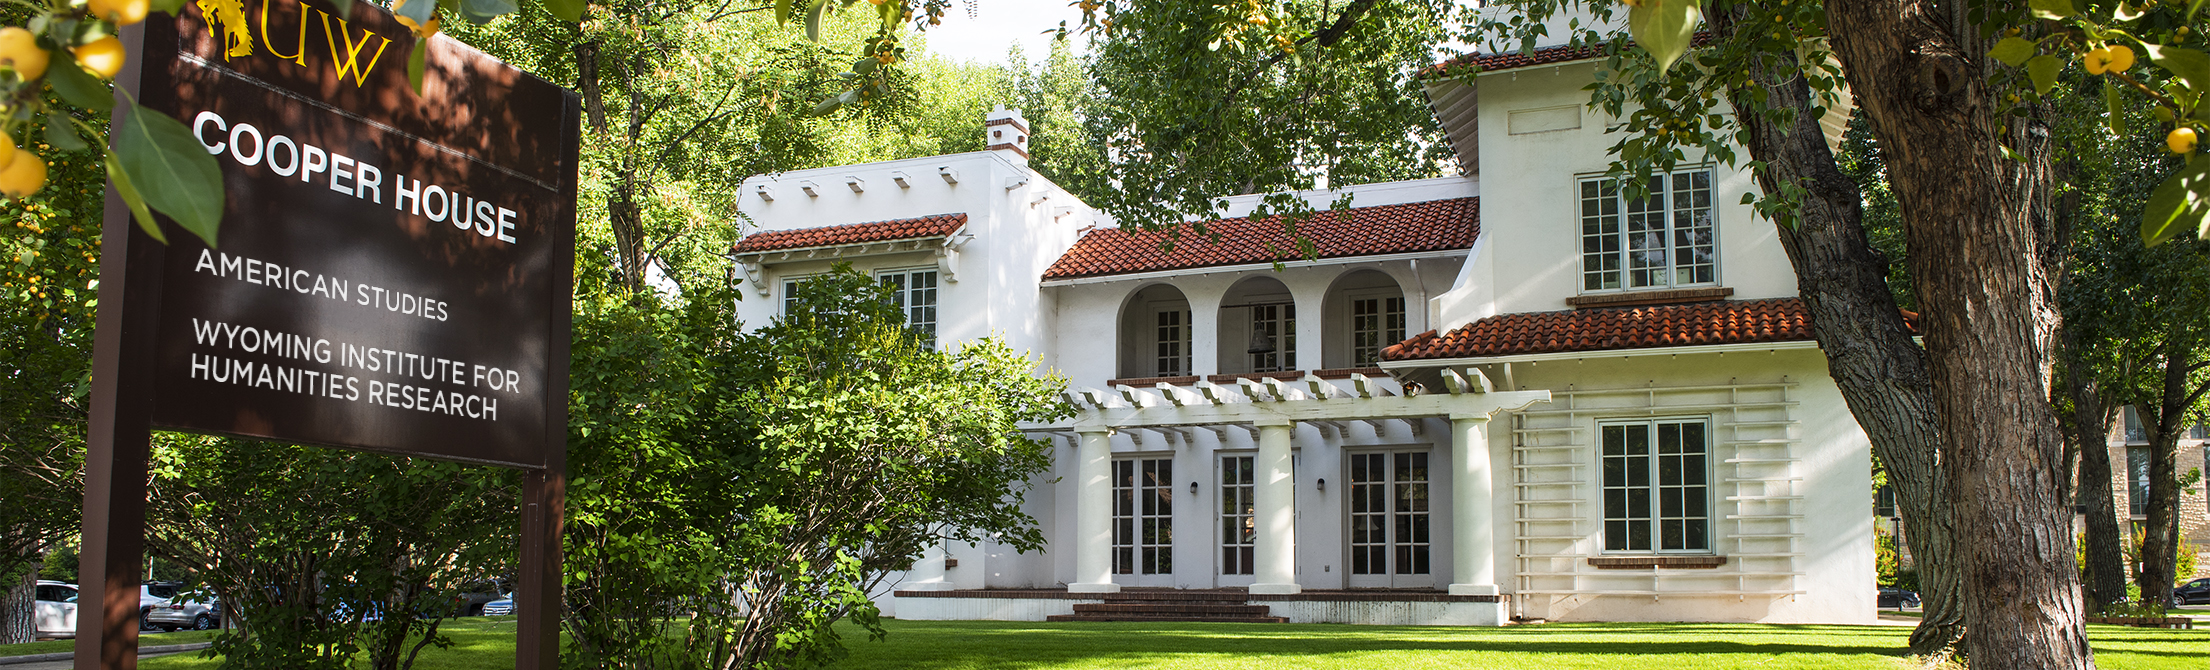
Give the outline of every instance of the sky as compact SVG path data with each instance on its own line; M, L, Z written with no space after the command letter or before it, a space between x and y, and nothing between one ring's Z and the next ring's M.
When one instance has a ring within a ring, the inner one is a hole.
M927 30L928 51L951 60L998 64L1006 62L1007 50L1017 41L1031 63L1040 63L1047 54L1053 37L1044 31L1055 31L1062 20L1071 28L1078 28L1082 12L1065 0L955 0L942 25ZM1081 37L1069 36L1080 54ZM969 18L967 11L970 4L974 6L976 18Z

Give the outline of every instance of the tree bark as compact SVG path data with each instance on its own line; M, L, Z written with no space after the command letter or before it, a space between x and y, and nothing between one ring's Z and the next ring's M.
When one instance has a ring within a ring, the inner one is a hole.
M1923 0L1832 0L1825 5L1836 52L1885 152L1887 168L1904 217L1935 399L1945 440L1940 466L1948 512L1960 520L1955 537L1966 580L1965 615L1973 626L1965 646L1972 664L2008 670L2093 668L2093 656L2084 632L2068 507L2059 498L2063 444L2048 397L2053 331L2057 323L2051 248L2057 227L2048 205L2053 179L2045 124L2011 116L1993 98L1984 64L1989 41L1974 33L1964 5ZM2002 149L2006 145L2023 158L2013 161Z
M34 562L25 567L19 579L11 580L6 591L0 594L0 644L19 644L34 641L36 634L35 592L40 564Z
M1811 314L1812 332L1826 356L1830 373L1888 475L1908 530L1906 541L1919 566L1924 616L1911 638L1912 653L1932 658L1947 657L1964 634L1963 575L1955 555L1953 524L1940 500L1942 486L1938 458L1942 436L1924 351L1917 343L1885 279L1887 262L1870 245L1862 226L1862 193L1837 166L1819 125L1813 95L1794 54L1770 54L1751 64L1759 90L1736 90L1729 93L1736 109L1754 108L1750 96L1763 95L1766 107L1796 112L1785 124L1757 114L1737 114L1742 140L1753 158L1766 166L1754 173L1764 193L1780 193L1790 184L1804 189L1794 225L1778 225L1780 239L1798 278L1798 290ZM1717 12L1710 20L1715 34L1731 35L1736 18Z

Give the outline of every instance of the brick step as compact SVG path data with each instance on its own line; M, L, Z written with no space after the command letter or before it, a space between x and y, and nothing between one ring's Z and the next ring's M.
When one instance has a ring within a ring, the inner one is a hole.
M1224 615L1265 616L1271 611L1269 606L1259 605L1200 603L1201 604L1167 603L1153 604L1149 603L1113 603L1109 604L1073 604L1073 611L1082 614L1132 614L1187 615L1220 614Z
M1072 615L1051 615L1046 617L1048 622L1214 622L1237 623L1288 623L1286 617L1264 616L1198 616L1176 615L1100 614L1076 614Z

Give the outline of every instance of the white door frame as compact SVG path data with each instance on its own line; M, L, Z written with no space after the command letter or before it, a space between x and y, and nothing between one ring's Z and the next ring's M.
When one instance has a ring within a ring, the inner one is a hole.
M1435 528L1442 520L1437 518L1441 512L1434 503L1436 460L1436 448L1432 445L1398 445L1344 451L1341 479L1346 485L1340 512L1343 522L1345 582L1347 588L1432 588L1435 584ZM1380 517L1382 538L1378 572L1371 566L1368 574L1358 574L1353 542L1356 530L1353 509L1363 488L1377 486L1381 489L1381 512L1365 512ZM1426 572L1398 572L1399 553L1408 544L1400 537L1396 522L1401 514L1419 514L1414 523L1424 520L1428 533L1426 542L1417 544L1426 548ZM1420 454L1426 457L1424 478L1399 483L1394 476L1396 463L1400 455ZM1356 458L1380 456L1382 471L1378 482L1362 483L1352 477ZM1425 487L1424 511L1401 510L1399 488L1406 485Z

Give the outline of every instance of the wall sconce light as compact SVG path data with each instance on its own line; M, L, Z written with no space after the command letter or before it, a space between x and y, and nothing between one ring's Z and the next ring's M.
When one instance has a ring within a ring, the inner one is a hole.
M1199 491L1199 482L1192 481L1189 486L1191 495L1196 495Z
M1324 493L1325 489L1325 478L1321 478L1316 480L1317 491Z

